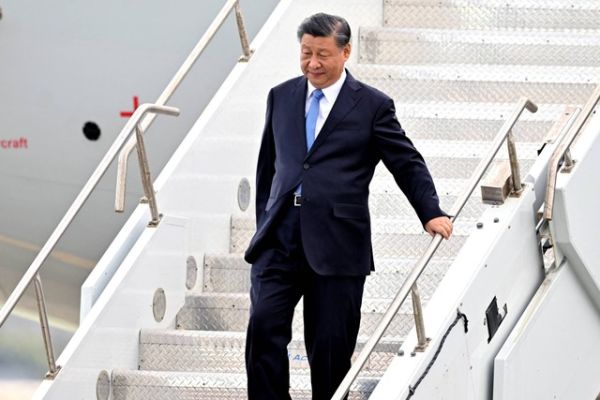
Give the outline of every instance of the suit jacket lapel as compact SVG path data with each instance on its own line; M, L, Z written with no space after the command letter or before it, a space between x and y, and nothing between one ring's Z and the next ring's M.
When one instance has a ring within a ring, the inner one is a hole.
M361 86L359 82L357 81L347 71L347 76L334 105L330 113L316 139L306 157L307 158L325 141L327 137L335 128L355 106L360 99L358 91L360 90ZM303 126L302 131L305 132L304 121L304 112L302 120Z
M305 110L307 86L307 81L305 77L300 77L296 86L291 94L290 111L295 129L291 138L293 148L297 149L305 156L307 147L305 130Z

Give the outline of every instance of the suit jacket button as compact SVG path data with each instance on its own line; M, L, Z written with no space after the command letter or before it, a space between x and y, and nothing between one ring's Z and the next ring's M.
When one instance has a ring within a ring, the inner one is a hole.
M307 163L306 162L303 166L304 171L305 170L308 170L310 167L311 166Z

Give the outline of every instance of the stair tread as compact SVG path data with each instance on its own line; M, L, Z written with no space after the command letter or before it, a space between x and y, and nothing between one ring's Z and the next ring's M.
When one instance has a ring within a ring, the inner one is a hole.
M122 386L163 387L186 388L204 388L208 387L215 388L236 388L245 389L246 385L246 373L224 373L202 372L178 371L160 371L126 370L117 369L112 371L112 388ZM310 376L303 373L292 373L290 376L290 385L292 390L297 389L305 389L310 390ZM375 377L358 377L352 388L353 391L362 391L371 392L379 379Z
M139 370L181 371L227 373L245 372L244 358L246 343L246 332L176 330L166 330L155 329L140 331ZM376 346L361 374L363 376L381 376L392 360L397 354L403 342L402 338L389 336L382 339ZM294 374L309 374L308 358L302 333L295 335L287 347L290 369ZM364 335L358 337L354 354L355 358L370 338Z
M569 0L555 0L542 2L538 0L497 0L479 1L475 3L471 0L412 0L388 0L384 2L383 18L385 26L412 27L430 27L455 29L518 30L522 32L558 30L565 31L581 30L594 31L598 29L597 21L600 17L600 10L598 2L593 0L580 0L576 2Z
M414 40L429 41L456 42L494 44L528 44L543 45L594 46L600 45L600 36L597 31L527 31L527 35L518 30L490 30L456 29L418 28L388 27L360 27L359 37L364 40L367 35L378 35L380 40Z
M186 294L186 303L185 307L209 309L214 308L236 310L247 310L250 306L250 299L248 293L229 293L207 292L197 292L191 291ZM390 298L376 298L364 297L362 303L361 311L363 314L370 313L384 313L390 305ZM411 313L409 302L405 302L406 308L405 312ZM295 308L302 311L303 307L301 300Z
M417 65L375 64L357 64L352 66L352 73L372 80L374 76L385 75L392 79L425 80L429 82L438 80L487 82L518 82L522 83L555 85L561 83L596 84L600 75L600 67L591 66L549 65L487 65L483 68L477 64L451 64Z
M197 330L175 329L142 329L140 332L140 344L161 344L184 345L198 345L205 339L213 339L226 342L228 341L245 343L246 333L237 331L215 331ZM388 336L381 339L380 345L391 345L402 344L403 338L401 337ZM369 336L362 335L357 338L357 344L364 344L369 338ZM303 342L302 334L293 338L291 342Z
M542 2L538 0L488 0L475 2L472 0L386 0L386 4L390 6L418 6L427 7L468 6L473 7L475 3L477 7L486 8L529 8L537 10L542 9L554 9L577 10L581 9L588 10L596 10L600 11L600 4L595 0L578 0L575 2L572 0L553 0Z

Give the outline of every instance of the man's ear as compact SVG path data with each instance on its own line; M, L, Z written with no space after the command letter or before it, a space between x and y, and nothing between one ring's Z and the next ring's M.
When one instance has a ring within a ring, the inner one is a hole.
M347 61L348 60L351 53L351 44L349 43L345 45L343 49L343 53L345 61Z

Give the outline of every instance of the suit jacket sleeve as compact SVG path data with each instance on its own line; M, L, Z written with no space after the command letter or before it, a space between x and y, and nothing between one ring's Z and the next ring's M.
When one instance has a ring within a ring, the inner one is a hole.
M376 147L383 162L388 169L416 212L423 226L433 218L447 215L439 208L439 199L430 173L423 158L406 135L396 117L394 104L392 99L386 98L378 108L373 123L373 130Z
M256 222L259 227L265 214L266 205L269 197L272 182L275 171L275 153L274 140L272 126L273 90L271 90L268 95L265 122L258 158L256 178Z

